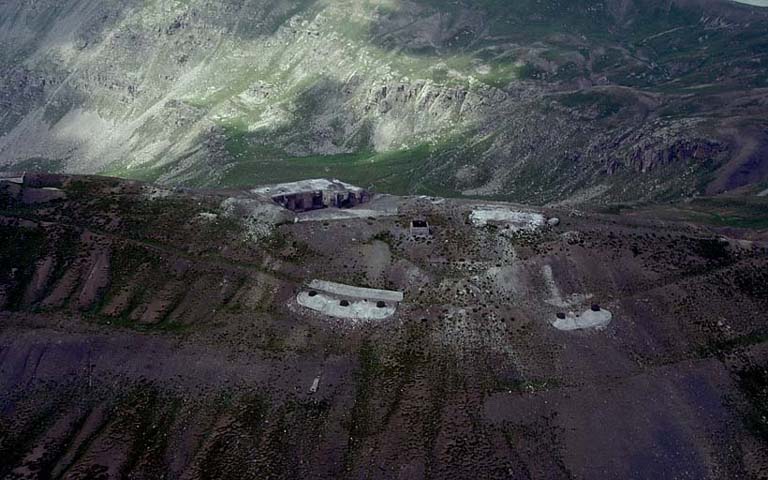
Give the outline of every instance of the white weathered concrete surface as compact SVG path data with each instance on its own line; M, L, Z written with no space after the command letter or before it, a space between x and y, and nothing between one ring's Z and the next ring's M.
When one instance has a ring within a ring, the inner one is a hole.
M0 172L0 181L3 181L20 185L24 184L25 174L23 173L20 174L18 173Z
M343 297L348 297L369 300L377 301L394 302L398 303L403 301L404 297L402 292L364 288L351 286L333 282L318 280L313 280L309 285L310 289L324 292Z
M612 321L612 313L603 309L596 311L589 309L579 314L572 312L567 313L564 319L557 318L553 325L557 329L565 331L570 331L584 329L598 329L606 327Z
M486 225L490 222L495 222L508 224L512 230L516 231L523 230L533 230L543 227L546 222L545 217L538 213L518 211L503 207L494 207L490 206L476 209L471 212L470 219L474 226L481 227Z
M362 192L363 189L336 179L322 179L312 179L294 182L265 186L254 189L250 192L257 194L272 196L292 194L306 192L326 190L332 190L358 192Z
M311 297L308 292L301 292L297 297L297 302L302 306L331 317L349 320L361 321L370 320L382 320L392 316L396 311L394 304L388 304L384 307L377 307L377 301L359 300L354 300L350 301L348 306L341 306L339 297L321 292Z
M754 6L763 7L768 7L768 0L734 0L735 2Z

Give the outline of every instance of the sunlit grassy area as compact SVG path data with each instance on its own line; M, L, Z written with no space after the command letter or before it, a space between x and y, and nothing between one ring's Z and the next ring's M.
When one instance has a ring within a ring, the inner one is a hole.
M701 197L686 203L651 208L655 216L672 220L678 220L689 221L723 227L746 228L763 230L768 228L768 198L764 197Z
M249 160L240 162L230 169L223 178L222 183L235 187L284 182L318 177L335 178L354 184L380 191L397 194L408 194L419 180L419 173L423 166L423 162L433 152L429 146L424 145L413 149L382 153L362 152L349 154L284 158L276 160Z

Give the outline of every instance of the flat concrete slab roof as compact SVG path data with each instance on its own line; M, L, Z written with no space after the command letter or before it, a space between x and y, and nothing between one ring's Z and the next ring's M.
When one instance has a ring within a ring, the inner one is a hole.
M580 314L576 314L572 312L567 313L564 319L557 318L552 325L559 330L568 331L587 329L600 329L605 327L609 324L613 318L611 312L603 309L597 311L593 311L588 309Z
M333 282L318 280L314 280L309 284L309 288L339 296L363 299L376 301L395 302L401 302L405 299L402 292L364 288L351 286Z
M378 301L364 300L361 299L349 301L343 306L338 298L328 293L318 293L312 296L306 291L300 293L297 298L298 304L327 316L344 319L361 321L370 320L383 320L395 314L397 307L393 304L389 304L382 306L377 305Z
M12 183L20 184L24 183L25 174L20 172L0 172L0 180Z
M472 211L470 215L470 220L475 226L482 227L486 225L490 222L495 222L508 224L514 230L532 230L544 226L546 222L545 218L542 214L530 212L514 210L508 207L494 206L483 206Z

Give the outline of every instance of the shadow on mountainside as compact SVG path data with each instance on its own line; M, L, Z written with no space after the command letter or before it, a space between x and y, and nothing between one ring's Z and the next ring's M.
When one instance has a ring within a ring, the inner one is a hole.
M472 2L464 0L447 5L427 0L402 1L397 8L380 14L370 28L372 43L387 51L404 51L412 55L439 58L452 55L465 55L478 62L512 61L529 69L518 73L551 83L583 78L593 82L601 75L614 84L664 91L678 91L682 88L718 82L723 90L767 85L764 65L754 59L768 55L768 11L742 5L703 1L674 2L663 6L648 0L625 2L596 0L527 2L510 2L491 0Z

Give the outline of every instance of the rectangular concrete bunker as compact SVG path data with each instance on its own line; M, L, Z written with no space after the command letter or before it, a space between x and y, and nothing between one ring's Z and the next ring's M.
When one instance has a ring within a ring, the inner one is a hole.
M404 300L403 292L358 287L320 280L313 280L304 291L300 292L297 297L297 302L302 306L331 317L353 320L381 320L394 315L399 304Z
M326 208L350 208L370 201L370 193L363 189L336 179L314 179L268 186L253 190L253 193L267 196L276 203L292 211L301 212Z

